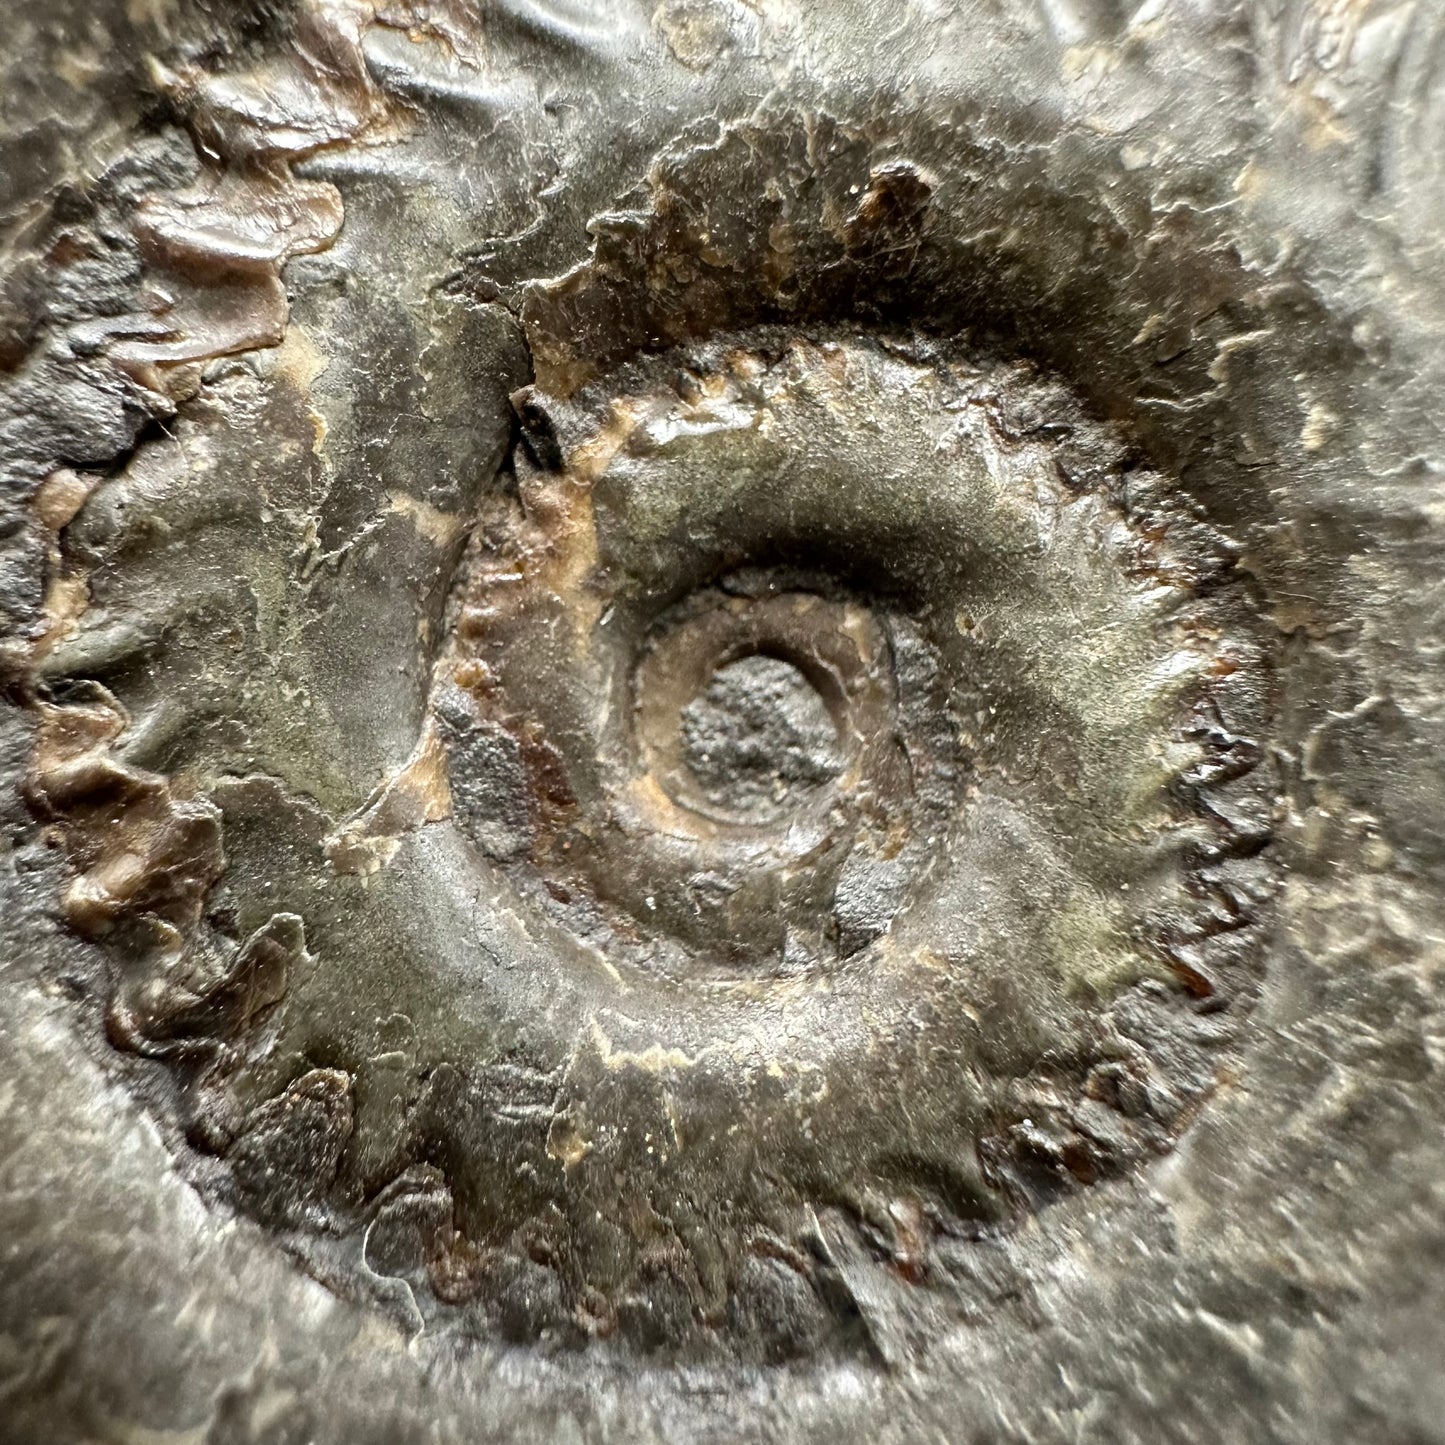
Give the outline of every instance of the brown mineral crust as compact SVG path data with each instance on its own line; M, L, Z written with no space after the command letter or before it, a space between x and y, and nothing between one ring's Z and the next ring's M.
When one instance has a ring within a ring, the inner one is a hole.
M124 919L142 920L157 927L159 936L183 944L199 922L208 891L223 871L218 811L208 802L177 797L167 779L126 765L115 756L112 746L125 729L124 713L99 687L92 702L72 704L38 703L40 727L28 784L32 804L53 821L78 874L67 890L63 906L71 924L89 937L105 936Z
M379 788L371 801L328 840L325 854L338 872L373 873L395 849L398 835L451 815L452 799L446 768L446 747L434 723L427 723L412 759L391 779Z
M241 1133L226 1153L239 1192L256 1215L275 1227L302 1225L311 1211L320 1209L332 1185L354 1125L350 1075L335 1069L313 1069L292 1083L283 1093L251 1111Z
M402 117L374 83L361 48L366 27L376 22L443 39L458 56L474 64L476 33L452 4L392 4L381 10L369 0L301 0L287 56L253 68L214 74L195 64L153 65L153 80L186 117L204 165L201 174L187 189L145 196L134 214L133 227L144 265L151 317L132 315L112 324L111 360L151 391L180 398L195 388L187 364L279 344L285 333L289 307L280 272L291 257L325 250L336 239L343 221L341 195L332 183L299 179L291 168L314 152L345 142L373 144L395 136Z
M132 216L154 320L129 315L105 324L111 360L151 392L179 399L193 395L199 383L196 362L282 343L288 314L281 272L288 258L330 246L342 224L341 200L335 186L294 178L290 165L317 149L383 127L390 114L370 78L359 44L373 7L339 0L306 0L299 8L295 47L284 61L246 73L208 74L197 66L156 67L155 78L185 113L207 168L188 189L144 196ZM34 808L53 822L77 875L64 896L65 917L83 935L102 938L123 928L166 974L185 975L209 891L224 870L218 809L203 799L178 796L167 778L122 763L114 751L126 728L125 712L103 688L93 687L89 702L37 702L40 725L26 790ZM229 972L200 961L189 971L207 980L194 986L153 978L145 999L117 997L110 1018L118 1041L144 1048L173 1031L223 1036L243 1030L284 991L285 970L276 957L300 951L300 937L280 946L264 930L244 944ZM46 627L27 651L26 664L33 666L74 629L88 602L86 578L54 555ZM425 745L416 765L399 778L379 823L405 827L445 813L445 779L428 781ZM34 505L42 524L57 535L72 521L99 480L62 468L38 491ZM448 7L391 6L386 23L415 24L419 33L447 34L462 51L465 39Z

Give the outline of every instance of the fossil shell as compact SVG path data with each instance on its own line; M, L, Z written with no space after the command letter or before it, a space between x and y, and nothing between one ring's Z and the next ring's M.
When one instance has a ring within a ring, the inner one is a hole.
M1301 1439L1359 1434L1364 1385L1398 1340L1439 1336L1393 1266L1439 1245L1440 1211L1411 1202L1438 1171L1439 708L1435 437L1441 305L1427 256L1441 213L1430 22L1413 12L1201 13L1077 4L833 6L670 0L657 7L310 0L225 21L143 5L107 18L145 73L65 65L92 108L67 122L96 159L83 195L34 193L2 312L10 493L4 661L13 699L15 1030L47 1169L14 1198L74 1197L72 1224L18 1230L22 1262L51 1237L57 1340L88 1314L94 1333L54 1385L35 1311L0 1298L18 1359L18 1429L51 1417L80 1440L92 1395L113 1397L116 1430L196 1430L225 1439L464 1437L1254 1439L1283 1414ZM168 1319L137 1330L138 1378L102 1358L131 1302L187 1298L210 1318L218 1352L181 1360ZM178 1243L153 1268L88 1267L113 1209L127 1239L150 1199ZM1379 1416L1407 1438L1405 1390ZM187 1377L172 1408L146 1382Z

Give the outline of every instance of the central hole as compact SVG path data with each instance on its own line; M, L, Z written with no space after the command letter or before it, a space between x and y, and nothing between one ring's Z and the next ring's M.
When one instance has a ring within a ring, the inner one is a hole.
M757 653L724 665L714 672L706 688L681 711L682 757L701 792L715 807L754 816L767 815L798 801L800 796L835 778L843 767L837 730L825 702L800 669L779 658Z

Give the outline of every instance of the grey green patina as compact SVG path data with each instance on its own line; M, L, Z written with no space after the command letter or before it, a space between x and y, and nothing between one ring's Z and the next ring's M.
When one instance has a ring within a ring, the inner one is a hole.
M1153 1439L1163 1417L1190 1439L1430 1437L1427 1294L1402 1290L1391 1261L1439 1250L1429 1123L1440 1061L1434 886L1440 855L1434 508L1440 301L1425 260L1440 206L1422 20L1083 7L752 7L694 0L599 15L561 6L317 4L225 14L115 11L116 66L71 37L22 36L90 100L70 121L35 80L48 161L13 169L16 266L3 303L12 530L6 532L16 937L5 1026L19 1061L5 1133L17 1264L0 1297L20 1441L190 1430L209 1440L509 1437ZM95 1254L109 1237L161 1241L150 1274ZM174 1343L177 1300L217 1320L206 1342ZM90 173L52 194L78 137Z

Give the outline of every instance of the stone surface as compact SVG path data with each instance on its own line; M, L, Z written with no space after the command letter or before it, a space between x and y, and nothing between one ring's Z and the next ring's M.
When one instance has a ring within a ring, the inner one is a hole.
M0 1439L17 1442L534 1440L1423 1441L1445 1438L1445 1055L1440 547L1442 100L1439 16L1405 4L832 3L292 0L276 5L57 2L8 26L0 118L0 648L5 837L0 965Z

